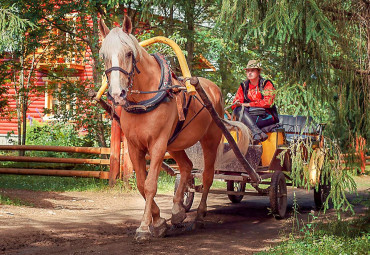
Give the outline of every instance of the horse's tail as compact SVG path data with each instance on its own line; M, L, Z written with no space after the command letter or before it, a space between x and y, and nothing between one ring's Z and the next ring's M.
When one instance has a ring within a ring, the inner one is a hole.
M249 146L251 138L251 132L247 126L241 122L237 121L232 121L224 119L223 122L224 120L225 125L229 131L236 131L237 133L237 145L244 156L247 153ZM224 137L223 135L219 146L218 147L216 161L215 166L219 166L230 162L237 159L234 153L231 149L224 153Z

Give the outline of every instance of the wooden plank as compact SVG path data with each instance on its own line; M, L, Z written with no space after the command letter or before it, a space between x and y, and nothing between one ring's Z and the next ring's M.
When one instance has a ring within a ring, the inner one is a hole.
M104 147L81 147L59 146L54 146L34 145L0 145L0 150L21 150L40 151L44 151L65 152L78 153L97 154L110 154L110 148Z
M212 190L212 188L209 192L209 193L216 194L234 195L240 195L257 196L266 196L268 195L261 193L256 192L258 191L252 192L254 191L239 192L223 190Z
M40 175L53 176L80 177L90 177L104 179L108 179L108 172L98 171L94 171L72 170L66 170L44 169L32 169L12 168L0 168L0 173L3 174L11 174L32 175Z
M83 164L90 164L105 165L109 165L109 159L91 159L71 158L62 158L42 157L37 157L17 156L0 156L0 161L4 161L25 162L33 162L54 163L62 163Z

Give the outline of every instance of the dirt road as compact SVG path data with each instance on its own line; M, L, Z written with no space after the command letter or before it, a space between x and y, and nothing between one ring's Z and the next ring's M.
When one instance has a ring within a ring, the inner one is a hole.
M247 197L239 204L231 204L225 195L210 195L208 205L205 229L190 230L190 223L194 219L200 195L197 193L192 209L188 214L184 228L170 230L166 238L154 239L147 243L139 244L133 241L135 230L139 224L144 206L144 200L137 194L127 194L108 192L39 192L8 190L0 190L1 194L27 202L33 206L0 206L0 254L224 254L250 254L267 249L280 241L282 237L281 232L290 229L290 220L275 220L268 212L269 201L267 197ZM313 210L314 206L312 191L299 190L295 189L302 217ZM172 194L158 195L156 200L161 209L162 216L169 220L172 203ZM289 205L288 217L291 213L293 194L293 190L289 188ZM358 205L355 209L360 212L366 209ZM369 192L365 190L361 192L367 196Z

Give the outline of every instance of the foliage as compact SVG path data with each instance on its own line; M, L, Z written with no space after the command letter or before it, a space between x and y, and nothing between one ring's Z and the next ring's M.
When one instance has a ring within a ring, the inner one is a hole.
M328 127L328 135L338 138L342 141L349 140L353 136L360 134L365 137L369 137L369 131L366 127L369 123L369 106L366 102L369 97L370 68L369 63L370 53L367 47L370 36L369 32L370 23L363 20L370 20L369 12L370 6L366 1L339 1L335 0L315 1L296 1L278 0L261 2L256 0L227 0L218 2L222 5L217 27L231 27L223 33L224 37L240 42L249 49L253 49L268 69L279 89L277 96L277 104L282 113L319 114L318 119L328 119L332 125ZM299 101L293 97L299 93ZM321 107L323 111L312 111ZM304 92L298 87L304 86ZM302 96L307 99L302 100Z
M21 17L19 10L14 3L13 5L9 6L3 5L0 6L0 52L2 52L5 48L7 51L11 51L17 48L17 44L21 39L24 32L27 28L34 28L35 24L27 19Z
M293 229L289 234L288 239L277 246L272 248L265 252L257 253L261 255L264 254L334 254L367 254L370 248L369 219L369 209L367 210L365 215L354 219L345 221L337 219L327 222L323 222L322 215L316 215L312 212L308 214L308 219L305 221L299 218L298 206L294 195L294 207L292 220L293 222Z
M75 124L70 124L57 121L45 123L40 123L34 120L31 125L28 126L27 131L27 145L35 145L58 146L87 147L91 147L94 146L94 141L90 139L92 137L80 135L78 130ZM34 156L40 156L63 157L67 157L71 154L65 153L51 152L30 151L27 155ZM85 155L85 158L92 155Z
M292 181L292 185L296 187L302 187L308 189L314 188L319 189L319 184L324 185L330 185L331 189L327 199L324 204L325 210L329 208L329 201L333 202L334 208L338 210L338 218L340 210L345 211L349 209L353 212L352 204L346 199L346 192L356 192L356 184L351 176L351 171L343 167L340 147L328 138L325 138L324 148L315 148L310 138L299 137L290 143L289 147L280 153L278 157L281 158L281 162L284 163L284 158L289 153L291 164L291 171L289 174ZM316 184L311 184L311 174L309 170L310 163L316 167L316 172L314 177ZM317 157L318 152L321 156ZM321 157L323 161L319 161Z

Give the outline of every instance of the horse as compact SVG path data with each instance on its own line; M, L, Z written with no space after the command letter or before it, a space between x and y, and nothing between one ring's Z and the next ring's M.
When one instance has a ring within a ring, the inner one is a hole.
M116 27L111 30L105 25L103 19L99 19L99 29L104 38L99 52L105 63L107 79L109 83L108 92L109 97L115 105L121 105L124 109L120 116L120 124L127 141L129 154L136 174L137 188L145 200L145 208L141 222L135 233L135 240L140 241L149 240L151 236L160 237L165 236L168 226L165 219L160 216L160 209L154 200L157 190L157 183L165 153L168 152L178 164L180 172L180 180L178 188L173 198L171 225L180 225L187 216L183 204L184 192L191 177L192 163L184 150L200 141L204 156L204 166L202 178L203 190L194 225L203 224L207 209L206 200L213 181L216 157L220 158L222 153L222 132L213 120L209 112L205 109L199 95L191 96L183 92L184 96L177 96L159 89L162 82L167 84L163 87L168 88L168 84L175 85L183 84L167 72L168 66L163 68L165 60L161 65L160 57L149 54L138 42L132 34L132 24L130 18L125 16L122 28ZM207 94L219 116L224 116L223 101L220 89L212 82L203 78L199 78L200 83ZM249 142L250 132L245 125L235 122L229 121L230 128L237 126L244 138L243 152L247 150ZM173 136L177 128L181 111L187 113L180 132ZM145 154L150 154L150 163L148 172L146 168ZM185 105L186 111L178 108L178 98ZM144 92L157 91L155 95Z

